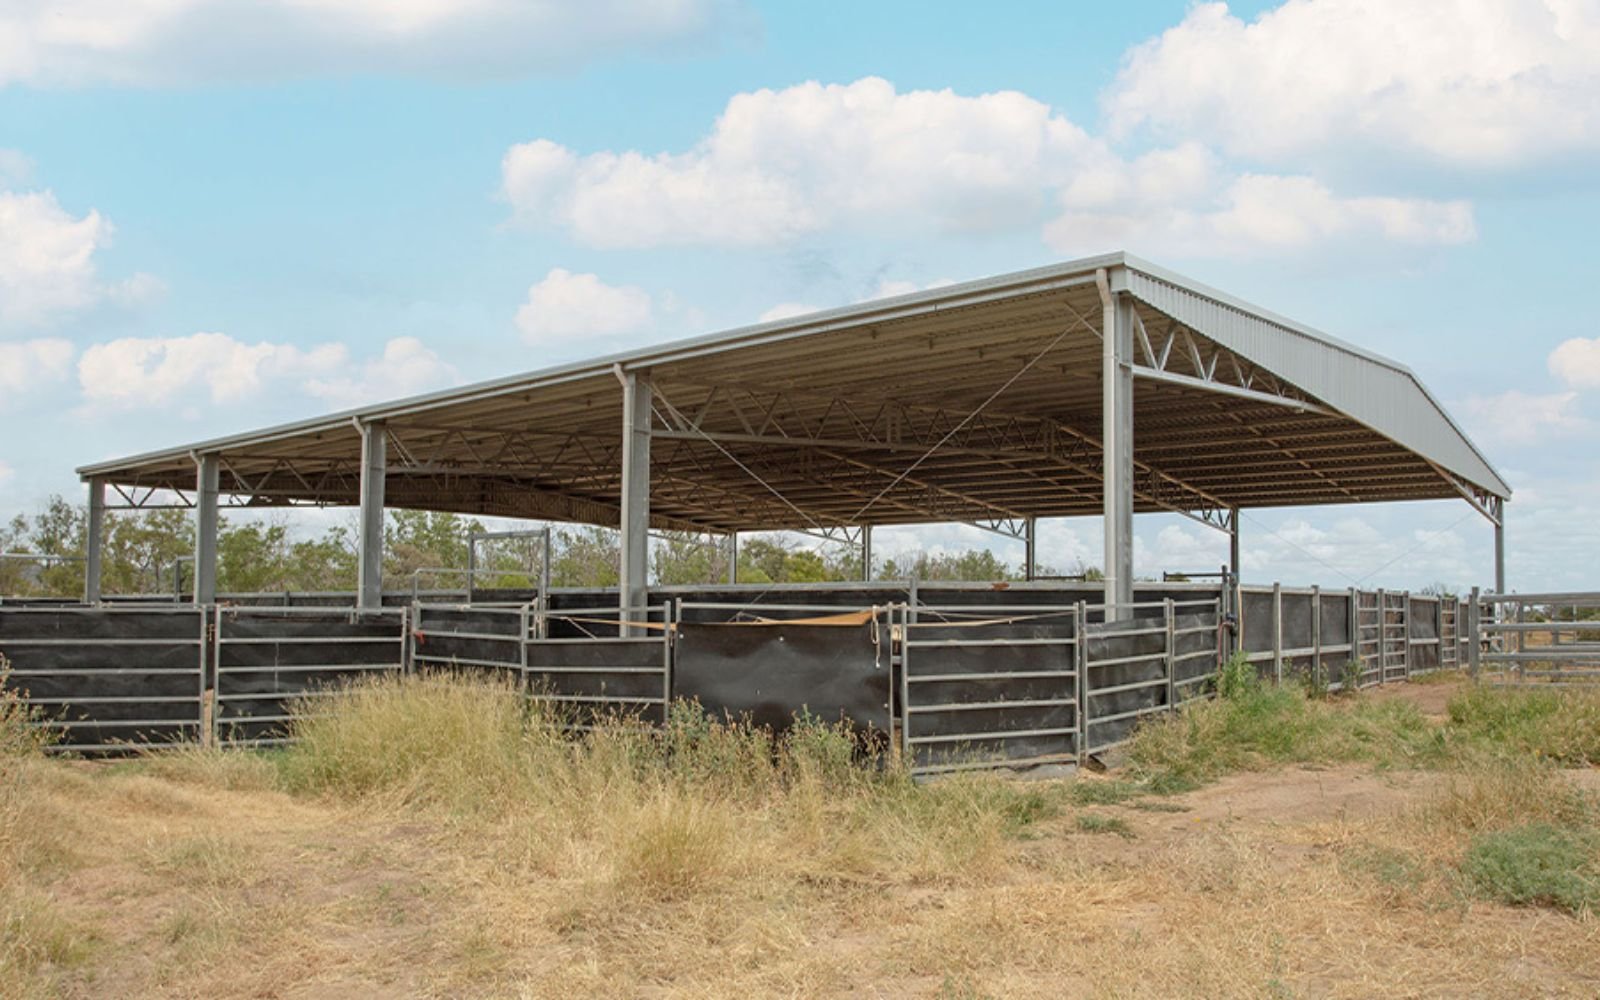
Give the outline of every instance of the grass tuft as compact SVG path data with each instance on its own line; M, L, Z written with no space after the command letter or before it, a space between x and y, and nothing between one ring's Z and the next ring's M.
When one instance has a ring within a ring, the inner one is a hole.
M1094 813L1080 813L1075 818L1075 826L1081 832L1095 834L1114 834L1125 839L1134 839L1136 835L1128 822L1124 818Z
M1533 823L1478 835L1469 847L1461 866L1464 876L1480 896L1516 906L1544 905L1582 914L1600 905L1600 847L1594 830L1575 830L1544 823Z

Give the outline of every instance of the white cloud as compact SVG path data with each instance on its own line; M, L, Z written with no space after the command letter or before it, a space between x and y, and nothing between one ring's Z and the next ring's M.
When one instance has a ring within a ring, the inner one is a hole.
M527 300L517 311L515 323L529 344L544 344L578 337L609 336L639 331L652 323L653 305L650 294L637 287L608 285L593 273L575 273L556 267L529 288Z
M567 69L625 49L662 50L700 44L720 33L734 4L716 0L591 0L583 4L554 0L253 0L60 0L47 4L7 4L0 12L0 83L21 82L43 85L166 84L220 80L279 79L318 74L337 75L364 72L480 77Z
M798 317L819 311L820 307L809 304L794 302L781 302L769 308L761 313L758 318L758 322L771 322Z
M1600 338L1572 338L1558 345L1549 356L1547 362L1550 372L1569 386L1581 388L1600 388Z
M503 190L521 219L567 226L581 242L605 247L639 247L678 244L754 245L785 240L861 218L928 224L945 231L991 231L1031 220L1047 201L1044 190L1062 181L1094 141L1049 106L1015 91L965 97L948 90L899 92L885 79L865 78L849 84L806 84L734 95L704 140L685 153L602 152L582 156L545 139L511 147L503 161Z
M1534 444L1554 436L1585 433L1593 429L1594 423L1575 411L1579 393L1570 391L1547 394L1529 394L1514 389L1493 396L1468 398L1464 405L1473 433L1491 441L1521 445Z
M1600 149L1600 7L1585 0L1441 0L1401 3L1384 0L1289 0L1247 24L1218 2L1194 5L1181 23L1125 54L1123 69L1103 99L1117 135L1148 125L1158 135L1181 138L1203 136L1229 153L1272 162L1315 163L1330 157L1348 161L1380 149L1386 158L1409 155L1470 168L1514 167Z
M122 305L135 304L160 292L160 282L145 274L121 283L109 284L100 279L94 255L109 243L113 229L109 221L93 210L77 217L63 209L51 191L20 192L0 191L0 333L40 326L106 301Z
M0 342L0 408L4 408L7 402L24 396L66 378L70 371L74 350L70 341L57 338L44 338L17 342Z
M201 392L213 402L236 401L258 395L267 381L326 377L348 364L347 350L340 344L325 344L308 349L266 342L247 344L221 333L203 332L184 337L162 338L124 338L91 346L84 351L78 363L79 382L85 401L92 406L116 409L129 409L165 404L181 394Z
M1207 148L1189 142L1126 160L1041 102L1015 91L967 97L948 90L897 92L887 80L867 78L843 85L807 84L735 95L702 142L685 152L607 151L582 155L544 138L510 148L502 160L503 193L524 224L565 227L578 241L598 247L647 247L687 244L738 246L780 243L827 230L887 229L903 234L1019 230L1041 225L1054 208L1062 213L1044 228L1045 239L1060 252L1081 252L1121 248L1230 256L1303 249L1332 240L1380 240L1410 245L1463 243L1475 237L1472 209L1466 202L1339 195L1311 177L1238 173L1224 168Z
M4 485L14 477L14 469L8 464L0 460L0 486Z
M242 403L262 398L269 389L276 395L294 392L339 408L410 395L459 382L458 372L414 336L389 339L379 356L362 361L352 358L344 344L326 343L307 347L267 342L247 343L220 333L201 332L180 338L125 338L91 346L84 351L78 362L78 378L84 402L90 409L122 411L170 406L196 396L213 403Z
M0 187L14 187L28 183L32 180L34 166L32 159L17 150L0 148Z
M338 408L350 408L367 403L401 398L460 383L459 372L416 337L400 337L388 340L380 357L368 361L356 368L356 374L336 377L312 377L305 382L305 392Z
M1197 146L1153 152L1123 165L1100 167L1080 177L1062 193L1063 212L1045 227L1046 241L1060 253L1081 253L1130 247L1149 252L1211 257L1238 257L1294 251L1360 241L1416 246L1455 245L1472 241L1477 236L1473 213L1468 202L1384 197L1342 197L1311 177L1247 174L1226 180Z

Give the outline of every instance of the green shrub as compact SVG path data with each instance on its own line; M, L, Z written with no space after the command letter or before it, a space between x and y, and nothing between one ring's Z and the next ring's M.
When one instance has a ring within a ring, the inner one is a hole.
M1511 905L1547 905L1576 913L1592 910L1600 901L1600 870L1596 867L1597 845L1594 831L1565 828L1546 823L1537 823L1481 834L1473 840L1462 863L1462 871L1475 893Z
M1109 833L1127 839L1134 839L1134 832L1126 820L1120 817L1089 813L1077 815L1075 822L1077 829L1082 832L1094 834Z

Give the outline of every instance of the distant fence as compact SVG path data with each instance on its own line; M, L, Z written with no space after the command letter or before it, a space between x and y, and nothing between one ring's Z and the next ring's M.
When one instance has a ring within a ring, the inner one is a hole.
M1465 629L1467 603L1454 598L1397 591L1330 590L1288 587L1238 586L1239 647L1263 674L1279 682L1297 677L1335 691L1351 684L1361 687L1408 679L1411 675L1460 666L1467 636Z
M1469 602L1482 642L1471 644L1469 659L1473 674L1491 683L1570 685L1600 685L1600 591L1528 594L1474 594L1475 602Z

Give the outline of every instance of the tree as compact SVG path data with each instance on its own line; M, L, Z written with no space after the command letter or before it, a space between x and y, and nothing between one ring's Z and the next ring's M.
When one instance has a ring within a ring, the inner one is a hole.
M455 513L403 510L396 510L389 515L385 531L384 576L393 585L408 584L418 569L440 569L464 570L467 566L469 539L472 534L484 531L481 522ZM423 573L421 579L423 587L462 586L466 582L464 573Z
M598 587L617 586L619 582L619 563L620 551L618 533L611 529L586 525L560 529L554 534L551 578L553 586L578 587Z
M920 580L939 581L986 581L1019 580L1023 578L1023 574L995 556L989 549L978 551L968 550L957 553L938 553L918 552L908 558L905 554L885 562L883 574L886 578L913 577Z

